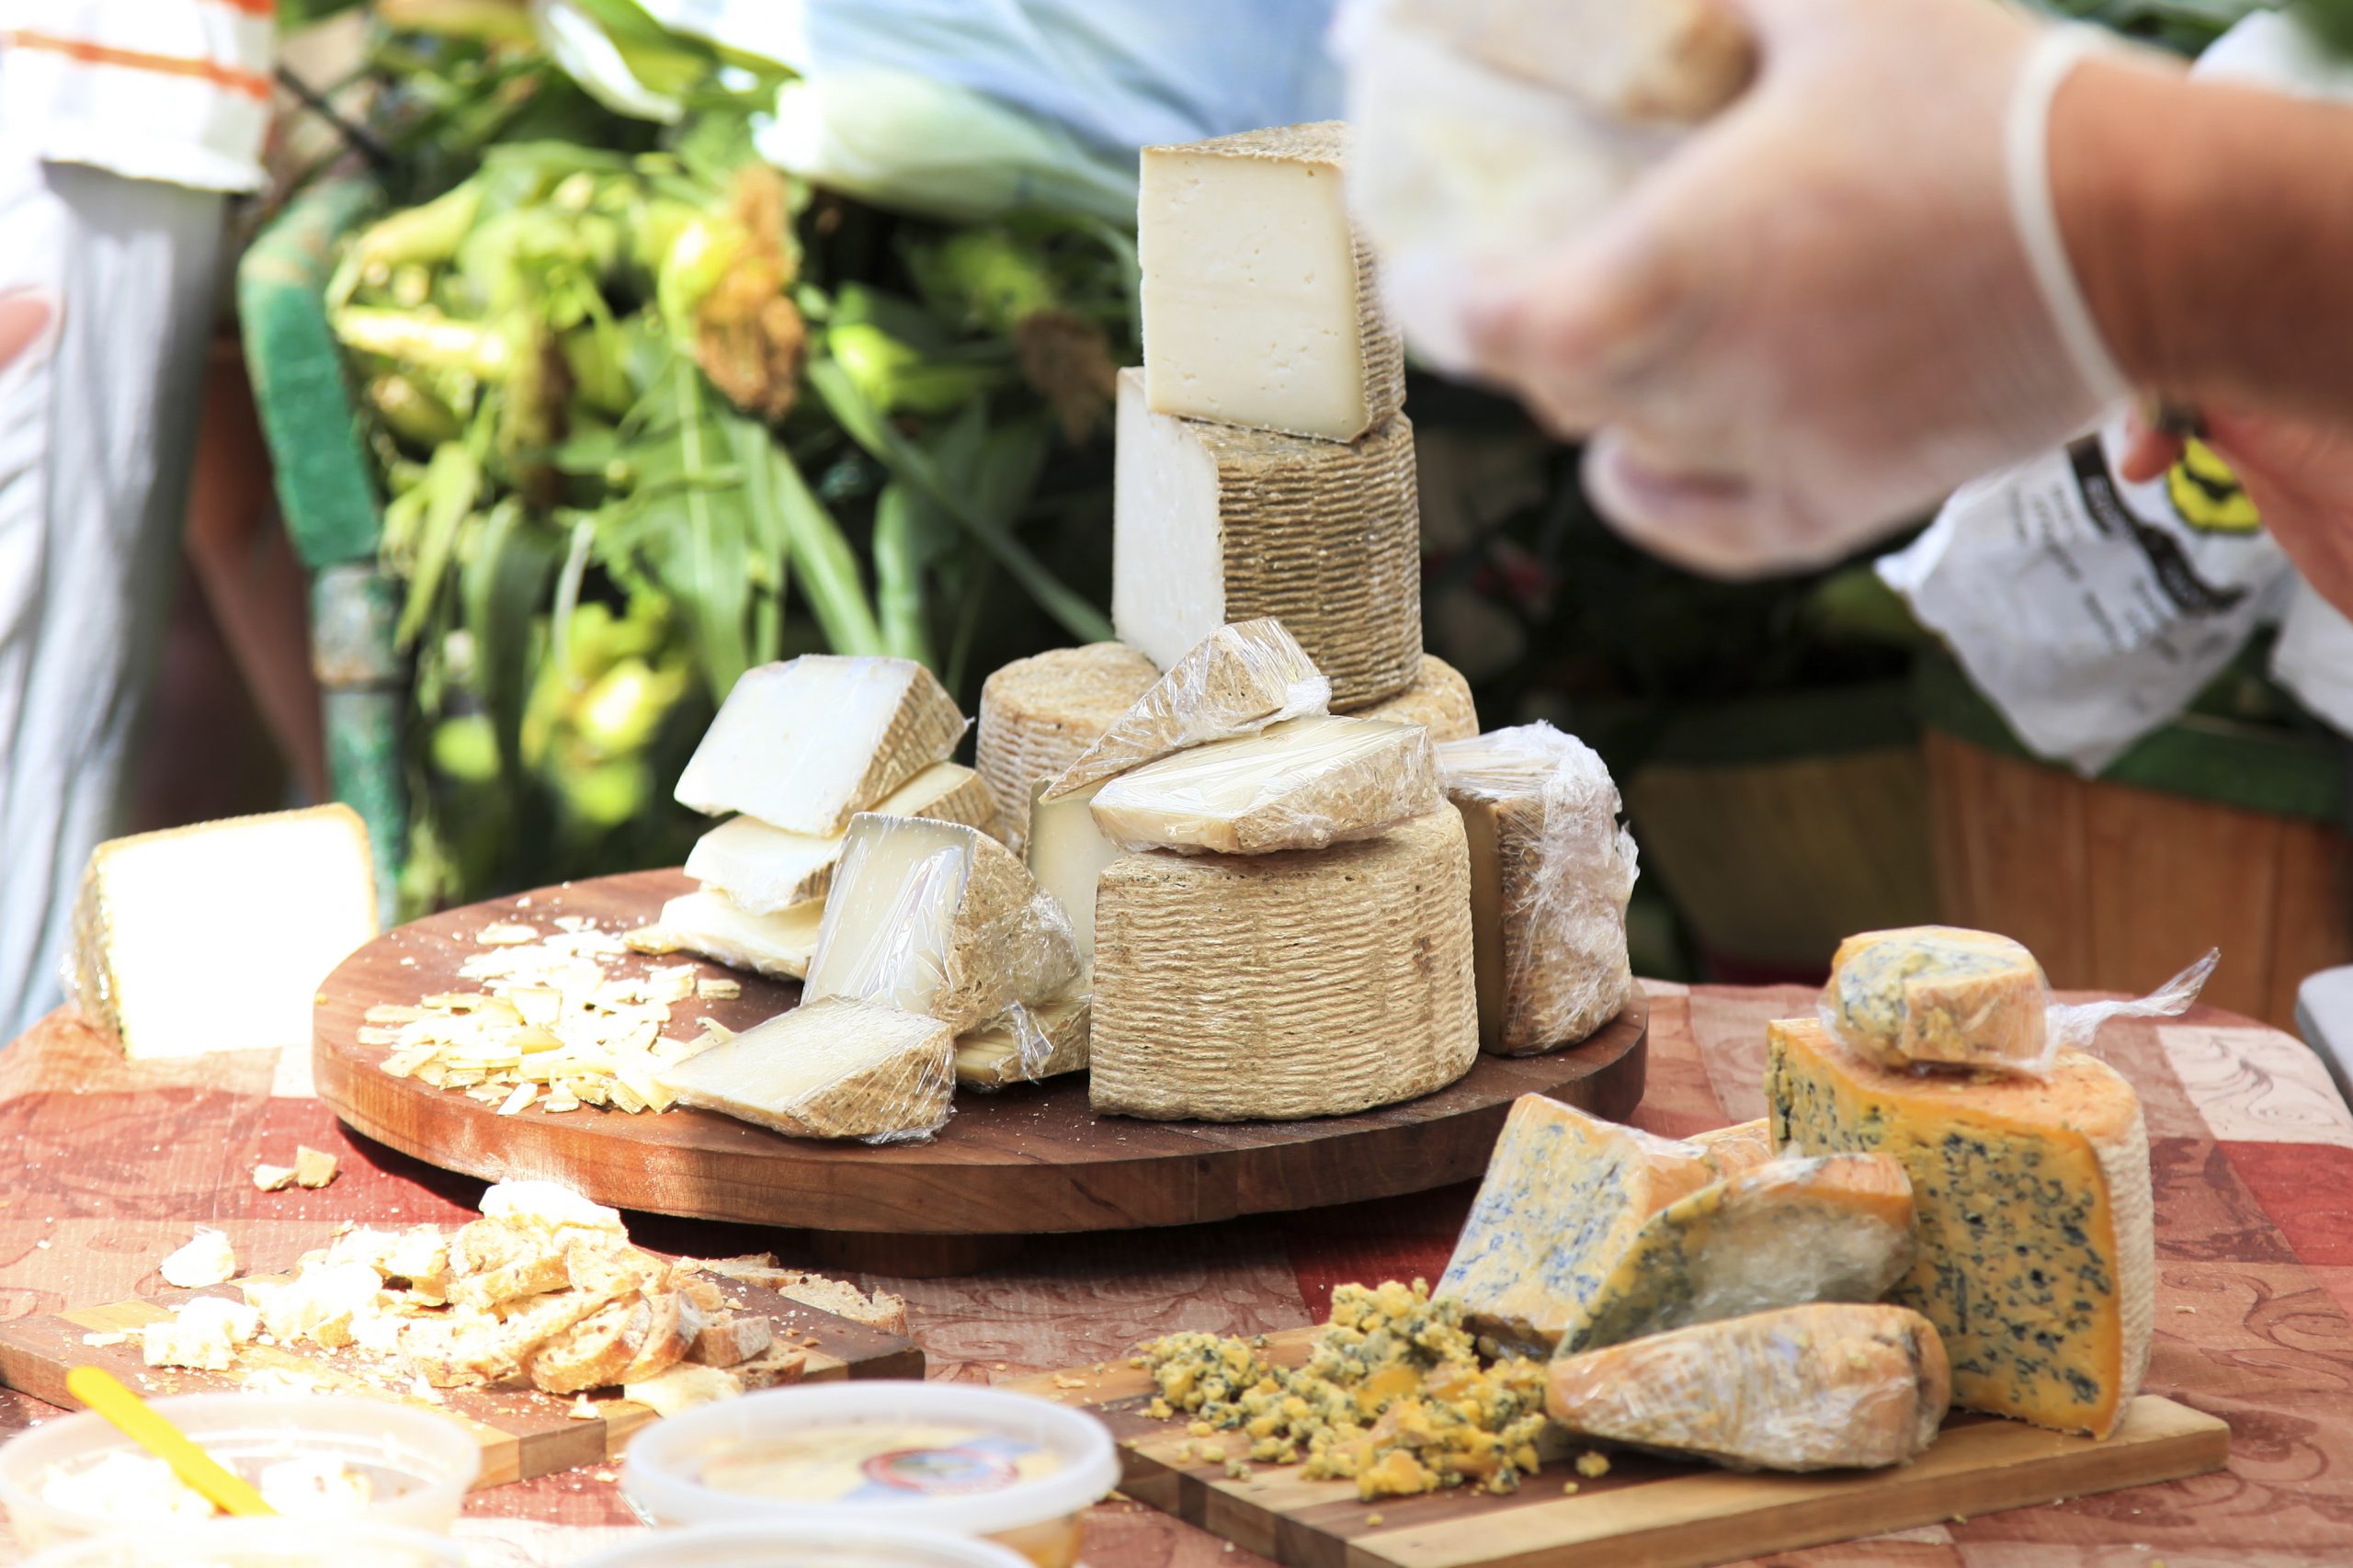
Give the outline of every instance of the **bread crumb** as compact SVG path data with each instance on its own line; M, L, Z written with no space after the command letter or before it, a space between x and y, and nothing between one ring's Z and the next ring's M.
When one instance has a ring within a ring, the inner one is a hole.
M331 1153L297 1145L295 1168L295 1183L304 1188L322 1188L333 1182L339 1174L339 1158Z
M252 1179L256 1189L265 1192L281 1191L293 1185L297 1173L293 1167L261 1163L253 1167Z
M585 1392L577 1396L568 1414L571 1420L594 1420L599 1418L599 1413L594 1403Z
M191 1240L161 1260L160 1272L166 1284L182 1288L201 1288L224 1283L237 1273L233 1251L225 1234L219 1230L199 1227Z

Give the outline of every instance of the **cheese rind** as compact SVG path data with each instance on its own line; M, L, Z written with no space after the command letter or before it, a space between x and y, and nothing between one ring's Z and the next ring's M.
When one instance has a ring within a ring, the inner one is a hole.
M1160 1119L1275 1119L1351 1113L1427 1094L1460 1078L1476 1060L1476 1022L1470 968L1466 857L1458 816L1444 807L1380 836L1316 852L1199 858L1157 852L1123 856L1102 873L1098 887L1090 1096L1097 1110Z
M769 914L825 897L844 841L843 835L819 835L789 832L749 816L738 816L716 826L699 839L688 856L684 870L709 890L723 893L736 908L753 915ZM962 823L987 831L997 825L998 805L986 782L972 769L946 762L935 764L874 804L877 812Z
M793 905L771 914L752 915L736 908L723 894L707 890L676 897L665 903L655 924L681 949L731 967L780 979L801 980L807 975L820 932L824 904L813 902Z
M1126 848L1253 855L1275 851L1314 849L1372 836L1440 808L1437 767L1427 732L1416 726L1341 717L1316 716L1288 721L1256 735L1198 746L1127 772L1108 781L1093 796L1093 818L1105 835Z
M1450 665L1432 654L1424 653L1414 684L1393 697L1349 710L1351 716L1393 722L1416 723L1427 729L1434 744L1470 740L1479 735L1479 725L1473 696L1467 679Z
M976 766L996 797L1001 813L997 837L1017 852L1026 846L1027 808L1039 783L1056 779L1159 679L1158 667L1143 653L1117 642L1052 651L1006 665L990 676L983 687L976 748Z
M1276 722L1327 710L1331 684L1279 621L1263 619L1221 626L1178 660L1046 790L1045 798L1053 801L1189 747L1259 733Z
M1120 378L1114 509L1113 618L1120 638L1164 667L1173 665L1221 624L1267 618L1279 620L1331 683L1331 708L1338 712L1384 700L1411 687L1421 672L1419 504L1411 424L1401 415L1345 446L1175 418L1147 409L1140 373L1126 369Z
M1820 1302L1698 1325L1556 1360L1549 1370L1548 1413L1572 1433L1664 1453L1699 1456L1733 1469L1800 1471L1901 1464L1915 1459L1933 1443L1950 1402L1946 1353L1934 1325L1905 1307Z
M920 664L901 658L807 654L752 669L739 677L680 777L676 791L678 803L709 814L741 812L788 832L822 835L840 834L854 812L870 807L934 764L947 759L962 737L966 721L939 682Z
M1137 228L1143 346L1152 408L1158 413L1328 440L1349 441L1395 414L1404 399L1403 344L1381 312L1373 252L1352 227L1343 193L1348 128L1330 121L1250 131L1192 143L1143 148Z
M2006 937L1957 927L1924 926L1863 933L1847 937L1838 948L1822 1002L1823 1017L1842 1045L1883 1065L1901 1066L1908 1062L2041 1073L2054 1050L2047 1029L2048 987L2039 965L2026 947Z
M1039 1003L1063 992L1078 975L1079 961L1068 917L1051 895L1042 894L1022 863L997 841L968 825L862 812L854 818L808 972L804 999L835 997L877 1002L936 1017L956 1031L975 1028L1017 1003Z
M789 1135L876 1142L921 1139L937 1131L948 1119L954 1083L952 1030L938 1020L872 1003L834 999L808 1003L665 1070L661 1080L683 1105L715 1110Z
M1558 1353L1567 1355L1704 1323L1816 1301L1874 1302L1910 1270L1915 1258L1912 1193L1903 1165L1888 1156L1855 1154L1778 1159L1703 1188L1652 1216L1602 1280L1580 1324L1564 1335Z
M1619 823L1620 795L1604 762L1584 744L1540 722L1439 746L1437 754L1447 795L1463 813L1472 846L1483 1048L1498 1054L1527 1054L1583 1040L1618 1015L1634 993L1624 917L1639 867L1634 840Z
M1082 965L1092 966L1095 945L1095 913L1099 875L1124 852L1097 825L1091 805L1101 786L1092 785L1056 800L1045 800L1043 784L1032 802L1026 863L1042 890L1055 898L1069 918Z
M64 967L67 996L91 1025L117 1038L131 1059L184 1057L227 1050L310 1048L313 999L330 971L379 932L373 865L366 826L350 807L333 805L202 824L111 840L97 846L84 870Z
M1081 994L1028 1007L1018 1006L990 1024L957 1037L954 1063L958 1085L986 1089L1086 1070L1089 1061L1091 998Z
M1957 1403L2063 1429L2108 1436L2123 1416L2147 1367L2154 1309L2154 1244L2149 1146L2136 1094L2116 1071L2083 1053L2061 1052L2048 1079L1924 1074L1871 1064L1841 1049L1817 1020L1793 1018L1769 1026L1767 1092L1778 1147L1802 1153L1884 1153L1904 1164L1915 1193L1919 1259L1890 1300L1918 1309L1945 1334Z

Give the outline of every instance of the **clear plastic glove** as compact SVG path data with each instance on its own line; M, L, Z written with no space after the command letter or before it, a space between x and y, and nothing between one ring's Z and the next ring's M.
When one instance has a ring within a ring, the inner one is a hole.
M2339 425L2209 408L2203 415L2207 444L2229 464L2262 522L2312 588L2341 614L2353 616L2353 430ZM2154 431L2136 420L2120 467L2122 478L2138 483L2162 474L2181 458L2181 438Z
M2048 97L2074 51L2018 11L1979 0L1738 0L1758 43L1762 66L1749 93L1679 143L1571 242L1489 278L1464 324L1479 369L1515 389L1560 432L1592 435L1586 482L1597 506L1645 546L1706 572L1740 575L1832 561L1936 502L1955 484L2059 444L2127 390L2081 311L2071 339L2031 259L2013 202L2050 222L2042 133ZM2028 190L2014 192L2008 143L2027 137Z

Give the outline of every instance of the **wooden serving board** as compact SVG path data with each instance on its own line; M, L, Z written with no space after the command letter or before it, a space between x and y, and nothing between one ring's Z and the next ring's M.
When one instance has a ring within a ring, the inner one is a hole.
M270 1387L275 1373L301 1376L321 1392L388 1399L456 1416L472 1428L483 1449L483 1470L476 1488L494 1486L618 1458L630 1435L657 1416L610 1390L593 1392L596 1419L575 1417L574 1398L525 1390L445 1390L438 1402L418 1398L351 1352L250 1346L240 1348L238 1369L223 1373L145 1367L137 1342L93 1346L85 1337L144 1327L199 1294L242 1298L226 1287L202 1291L169 1290L152 1301L141 1300L0 1323L0 1383L63 1408L79 1406L65 1386L66 1372L75 1365L97 1365L149 1397ZM801 1348L806 1358L801 1381L924 1377L926 1365L922 1349L907 1339L807 1307L768 1290L731 1280L712 1279L743 1311L773 1318L779 1348Z
M589 1108L552 1115L536 1107L508 1118L468 1096L381 1072L386 1049L357 1043L367 1008L478 985L458 975L483 926L519 920L550 931L555 916L585 915L608 930L627 930L654 919L665 901L693 887L679 872L652 871L586 881L451 911L394 930L358 950L324 981L314 1013L314 1075L318 1093L354 1131L434 1165L489 1179L553 1178L616 1208L824 1232L959 1236L1017 1235L1186 1224L1393 1196L1479 1177L1513 1099L1540 1092L1608 1118L1624 1119L1643 1093L1647 1006L1641 996L1594 1038L1566 1050L1528 1058L1483 1057L1466 1078L1430 1096L1360 1115L1282 1123L1156 1122L1094 1114L1083 1074L990 1093L960 1091L954 1119L934 1142L881 1147L790 1138L714 1114L683 1109L635 1116ZM739 1030L797 1005L799 987L703 964L704 972L741 979L738 998L678 1004L673 1017L688 1020L699 1011ZM677 964L683 955L627 962ZM877 1254L904 1256L904 1242Z
M1465 1490L1358 1503L1353 1481L1304 1481L1296 1467L1253 1466L1247 1478L1229 1477L1223 1466L1176 1457L1192 1439L1183 1421L1156 1421L1142 1414L1154 1391L1147 1374L1119 1361L1099 1372L1085 1368L1003 1384L1097 1415L1118 1437L1127 1494L1291 1568L1692 1568L2217 1471L2228 1461L2230 1433L2224 1422L2154 1394L2137 1398L2118 1433L2102 1442L1988 1416L1956 1414L1926 1456L1897 1470L1751 1475L1611 1449L1606 1476L1582 1477L1567 1460L1552 1461L1508 1497ZM1285 1365L1300 1365L1320 1329L1304 1328L1269 1335L1268 1355Z

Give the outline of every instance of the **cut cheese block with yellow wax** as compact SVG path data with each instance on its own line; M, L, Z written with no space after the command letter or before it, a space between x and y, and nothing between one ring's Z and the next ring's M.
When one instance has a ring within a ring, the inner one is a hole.
M1915 1259L1912 1193L1904 1166L1886 1155L1848 1154L1816 1157L1782 1157L1703 1188L1652 1216L1605 1278L1579 1324L1564 1335L1558 1353L1567 1355L1703 1323L1815 1301L1875 1301L1909 1271Z
M891 1140L927 1136L946 1122L954 1085L952 1031L938 1020L877 1004L835 999L806 1004L665 1070L659 1079L679 1104L709 1109L794 1136Z
M1256 735L1198 746L1122 774L1101 787L1093 799L1093 818L1108 838L1128 848L1251 855L1280 850L1314 849L1371 836L1442 807L1435 756L1426 731L1417 726L1321 715L1287 721Z
M737 816L709 831L691 849L685 865L686 872L748 915L766 915L825 897L845 841L844 835L819 835L789 832L749 816ZM935 764L874 804L874 811L886 814L929 817L990 830L997 824L997 804L986 783L972 769L946 762Z
M1142 341L1152 409L1162 414L1338 441L1350 440L1392 415L1404 400L1404 357L1400 338L1381 312L1373 254L1351 224L1342 189L1348 136L1345 124L1328 121L1255 131L1192 143L1143 148L1137 210Z
M750 915L735 907L723 894L705 890L674 898L665 904L655 924L680 949L731 967L779 979L805 979L816 947L824 905L819 902L807 902L766 915Z
M976 744L976 766L996 797L1002 815L998 837L1018 852L1025 847L1028 807L1039 784L1057 778L1159 679L1159 668L1143 653L1117 642L1051 651L1006 665L991 675L983 686Z
M1605 117L1631 120L1699 121L1724 108L1749 84L1756 66L1756 43L1729 0L1391 0L1386 15L1394 25L1424 31L1445 46L1492 68L1568 95Z
M1415 684L1392 697L1352 710L1352 717L1419 724L1427 730L1433 744L1474 739L1480 729L1473 696L1467 680L1450 665L1431 654L1424 653Z
M811 1001L832 997L877 1002L938 1018L956 1032L978 1028L1017 1003L1034 1004L1064 993L1080 971L1068 917L1006 846L969 825L862 812L853 820L808 971L804 997Z
M1113 619L1120 638L1164 667L1173 665L1222 623L1277 619L1331 683L1331 709L1343 712L1385 699L1409 688L1420 674L1422 655L1420 514L1412 427L1401 415L1345 445L1169 417L1146 408L1141 373L1127 369L1120 378L1114 488Z
M1040 784L1031 806L1025 861L1041 890L1057 899L1068 916L1082 964L1092 966L1095 945L1095 915L1098 878L1124 851L1105 835L1095 820L1091 805L1102 785L1090 785L1058 799L1044 799L1047 785Z
M2043 973L2029 950L2010 938L1979 931L1939 926L1861 933L1840 944L1824 999L1827 1020L1841 1044L1885 1065L1918 1064L2040 1071L2051 1054L2045 1019L2049 995Z
M738 678L679 778L675 796L681 804L708 814L742 812L787 832L825 835L841 833L850 818L952 753L964 733L965 719L932 674L915 661L896 658L807 654L752 669Z
M346 805L232 819L119 838L97 846L84 870L64 967L69 999L94 1027L115 1037L131 1059L182 1057L221 1051L310 1047L313 1006L322 983L342 960L378 934L378 903L369 836L362 820Z
M1262 619L1219 627L1175 664L1046 790L1046 799L1055 800L1187 748L1258 733L1272 723L1327 710L1331 685L1279 620Z
M1619 823L1620 797L1606 766L1591 747L1540 722L1438 747L1443 786L1466 820L1472 858L1474 928L1478 949L1483 1047L1500 1055L1528 1054L1582 1040L1616 1017L1634 993L1624 917L1638 869L1633 838Z
M1097 891L1090 1093L1096 1109L1156 1119L1273 1119L1352 1113L1427 1094L1461 1078L1478 1056L1471 971L1467 860L1458 815L1444 806L1384 835L1320 851L1245 856L1124 855L1101 873Z
M1719 1177L1733 1176L1775 1158L1769 1119L1761 1119L1691 1135L1687 1141L1701 1149Z
M1017 1007L985 1027L957 1037L954 1063L958 1084L984 1089L1037 1081L1088 1067L1091 999L1084 994L1026 1007Z
M1951 1399L1946 1352L1935 1327L1915 1312L1887 1304L1818 1303L1706 1324L1555 1360L1549 1369L1547 1412L1574 1436L1611 1441L1651 1451L1705 1458L1734 1469L1800 1471L1896 1465L1914 1460L1934 1442Z
M1919 1258L1889 1299L1918 1309L1944 1333L1958 1403L2062 1429L2108 1436L2137 1391L2149 1358L2154 1274L2150 1151L2137 1096L2116 1071L2083 1053L2062 1052L2046 1079L1924 1074L1870 1064L1839 1047L1818 1021L1799 1018L1770 1025L1767 1089L1777 1144L1785 1152L1815 1154L1863 1152L1890 1154L1904 1165L1914 1190Z
M1594 1117L1539 1095L1516 1100L1489 1164L1487 1174L1438 1288L1438 1296L1458 1301L1472 1326L1516 1348L1548 1352L1584 1322L1600 1289L1653 1215L1716 1179L1700 1150Z

